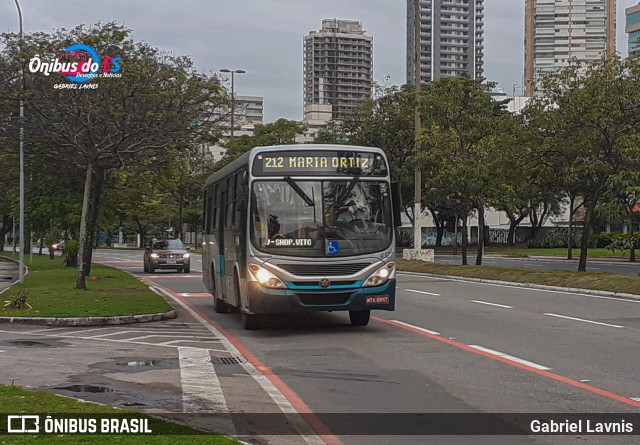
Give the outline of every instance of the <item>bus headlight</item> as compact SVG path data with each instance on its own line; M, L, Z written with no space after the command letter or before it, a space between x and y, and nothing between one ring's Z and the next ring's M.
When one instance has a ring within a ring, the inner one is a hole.
M255 265L250 265L249 269L254 277L259 283L261 285L268 288L288 288L277 276L265 269L259 266Z
M190 253L185 253L184 255L183 253L183 258L187 259L190 258Z
M383 267L379 269L369 276L362 286L362 287L366 287L379 286L385 284L391 276L394 270L394 263L388 263Z
M150 258L154 259L158 259L159 257L159 255L155 253L151 253L150 256Z

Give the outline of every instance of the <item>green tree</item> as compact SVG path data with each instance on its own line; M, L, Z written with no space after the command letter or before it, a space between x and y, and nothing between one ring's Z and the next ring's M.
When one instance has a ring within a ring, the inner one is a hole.
M527 117L534 126L540 129L545 138L544 155L548 163L555 166L560 174L568 179L580 193L585 206L585 219L582 231L581 250L578 271L586 271L589 234L593 223L594 209L603 197L610 179L629 168L639 157L638 132L640 128L640 67L637 63L614 56L588 66L572 65L555 74L545 76L542 83L542 93L527 110Z
M423 171L427 178L427 188L439 191L442 196L446 196L449 211L455 213L463 222L462 231L462 263L467 265L467 220L472 210L477 209L479 221L478 252L475 264L481 264L484 238L484 210L496 190L496 163L500 156L497 151L501 146L498 142L498 123L506 114L502 103L494 101L481 84L465 76L460 76L455 78L447 78L436 81L427 89L420 103L424 117L421 138L426 148L418 159Z
M25 99L28 112L28 125L47 141L58 156L81 165L85 176L79 237L81 254L78 261L77 288L86 289L86 261L90 260L92 227L98 213L103 179L107 170L120 168L128 163L140 162L169 147L194 144L211 135L215 131L213 115L217 105L226 99L217 79L199 74L193 69L191 61L185 57L168 57L146 44L131 40L131 30L114 23L86 27L82 25L70 30L60 30L52 34L38 33L26 35L24 45L20 46L16 35L2 35L1 46L5 48L3 58L10 60L8 67L13 72L19 72L20 63L28 63L37 55L42 60L52 60L69 45L80 42L91 47L100 55L116 55L122 58L122 78L96 79L98 89L57 89L53 86L65 79L55 74L47 76L39 72L28 74ZM6 78L0 89L12 94L14 100L21 93L20 84L13 78ZM93 209L90 215L90 201Z

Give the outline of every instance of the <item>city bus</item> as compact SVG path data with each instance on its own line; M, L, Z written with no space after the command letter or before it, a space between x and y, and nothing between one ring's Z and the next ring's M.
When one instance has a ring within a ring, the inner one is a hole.
M348 311L352 325L361 326L368 325L371 310L395 310L395 228L400 222L400 198L398 184L392 182L385 153L379 148L335 145L285 145L253 148L209 177L205 184L204 196L203 281L213 297L214 309L217 313L240 312L244 329L258 329L262 314L320 311Z

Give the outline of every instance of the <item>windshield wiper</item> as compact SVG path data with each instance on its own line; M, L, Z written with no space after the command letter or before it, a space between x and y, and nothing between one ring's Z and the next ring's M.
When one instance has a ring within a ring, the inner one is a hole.
M315 206L315 202L307 195L291 177L287 176L284 177L285 180L291 187L304 201L307 205L308 206L313 207Z
M358 182L360 178L356 175L349 183L346 188L339 196L336 201L338 204L338 206L343 206L344 202L349 195L352 191Z

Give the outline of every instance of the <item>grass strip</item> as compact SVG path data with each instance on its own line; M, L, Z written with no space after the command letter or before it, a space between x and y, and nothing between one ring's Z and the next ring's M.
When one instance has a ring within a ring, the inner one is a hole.
M75 285L77 269L73 267L66 267L60 256L51 261L48 256L34 256L32 264L27 258L25 262L29 269L23 284L16 284L0 296L0 316L47 317L78 317L132 315L165 312L173 309L162 297L149 290L147 285L127 273L114 268L96 264L92 265L91 276L87 278L87 290L76 290ZM22 308L18 309L5 307L3 302L11 300L22 288L28 295L27 301L33 309ZM5 252L0 255L15 258L12 254Z
M107 406L85 402L55 395L46 391L37 391L14 387L0 385L0 411L6 414L33 414L60 413L82 415L90 415L93 419L100 415L118 415L129 414L133 417L140 419L144 418L149 419L149 425L154 435L80 435L0 435L0 440L0 444L37 444L42 445L65 444L83 444L88 443L99 444L140 445L152 444L157 445L198 445L202 444L213 445L239 445L238 441L219 435L207 434L189 427L153 418L133 410L122 410ZM7 417L3 416L2 423L4 429ZM0 430L0 434L7 433ZM155 435L161 431L161 435Z
M486 279L522 283L596 290L640 295L640 277L628 276L606 273L539 270L531 270L524 268L513 268L505 267L448 265L422 262L418 261L400 261L397 265L398 271L418 272L461 277Z

